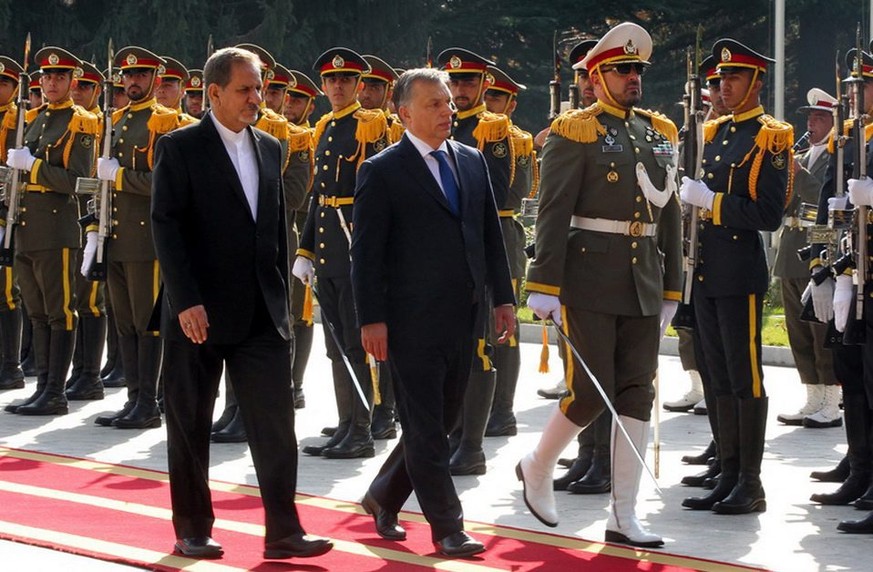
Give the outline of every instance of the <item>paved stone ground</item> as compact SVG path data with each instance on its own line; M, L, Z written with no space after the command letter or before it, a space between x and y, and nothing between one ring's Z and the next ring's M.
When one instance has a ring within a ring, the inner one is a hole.
M808 502L810 493L831 490L835 485L809 482L809 471L834 466L846 449L843 429L815 430L782 426L774 420L778 413L797 409L804 398L796 372L788 367L765 367L765 383L771 398L763 476L768 498L767 513L742 516L720 516L705 512L686 511L679 506L683 497L700 492L678 484L681 478L698 470L681 464L678 459L688 452L699 452L709 441L706 417L661 412L660 497L651 482L644 479L638 513L653 530L665 537L667 552L787 571L840 570L871 570L868 555L870 537L846 535L834 530L840 519L861 517L864 513L851 507L822 507ZM552 374L537 374L540 346L527 342L522 345L522 376L515 399L520 433L515 437L486 439L488 474L477 477L460 477L455 480L468 519L550 532L526 512L513 470L516 461L536 444L541 426L556 403L536 397L536 389L556 382L560 366L556 351L552 351ZM58 453L166 471L165 429L130 431L95 426L92 419L103 411L120 408L124 400L123 390L112 389L103 402L74 403L68 416L45 418L0 414L0 445ZM358 502L393 442L379 441L376 458L363 460L331 460L301 456L298 491ZM307 407L297 413L297 434L301 445L320 442L320 428L335 421L329 363L324 355L319 327L306 380ZM0 541L0 561L3 569L86 571L121 570L129 568ZM558 493L561 522L555 533L602 540L608 505L608 495L581 496ZM243 444L213 445L211 477L234 482L256 483L247 447ZM682 395L688 382L676 357L662 355L660 379L663 401ZM0 393L0 407L30 394L33 379L25 389ZM419 511L413 498L405 510ZM647 461L652 465L653 450L650 444ZM173 538L167 538L167 550L171 550ZM576 451L572 444L566 455Z

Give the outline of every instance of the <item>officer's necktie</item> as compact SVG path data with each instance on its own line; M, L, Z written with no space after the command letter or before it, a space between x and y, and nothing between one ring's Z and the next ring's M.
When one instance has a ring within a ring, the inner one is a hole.
M459 191L452 171L449 165L446 152L439 150L429 153L439 162L439 173L442 186L445 195L451 209L455 214L459 214Z

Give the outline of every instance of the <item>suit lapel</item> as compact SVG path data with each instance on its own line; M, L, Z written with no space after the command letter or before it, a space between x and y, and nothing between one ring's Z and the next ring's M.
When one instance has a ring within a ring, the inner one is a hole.
M449 205L442 190L429 169L425 161L411 141L404 137L399 144L405 156L403 163L404 166L423 189L439 203L442 207L451 212Z
M206 156L214 159L220 180L230 184L235 195L241 200L246 212L251 216L250 209L241 182L222 139L212 121L217 121L209 112L209 121L201 120L200 126L202 126L205 143ZM259 155L258 163L261 168ZM256 153L258 151L255 144Z
M251 137L256 157L258 170L258 184L257 211L258 215L257 220L260 221L262 217L260 215L264 212L268 193L266 183L265 169L262 145L262 138L253 128L249 127L247 129Z

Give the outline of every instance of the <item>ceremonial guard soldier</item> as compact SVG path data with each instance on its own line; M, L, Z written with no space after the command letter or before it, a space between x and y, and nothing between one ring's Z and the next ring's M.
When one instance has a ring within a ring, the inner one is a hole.
M159 68L159 75L160 82L155 89L155 97L159 104L176 111L179 116L179 123L180 127L196 122L197 118L185 112L182 107L182 100L184 93L183 86L187 84L189 77L188 71L182 63L175 59L167 56L161 56L165 63L163 68Z
M28 96L29 104L28 109L31 110L39 108L43 103L43 97L42 88L40 82L41 71L37 68L36 70L29 72L29 87Z
M439 66L449 74L449 86L457 111L453 122L452 139L479 149L484 154L497 207L505 210L515 162L509 129L510 122L506 115L488 112L482 98L487 87L486 68L494 63L473 52L460 48L448 48L437 56ZM496 384L496 368L494 348L497 344L488 309L494 306L487 299L479 302L476 330L479 334L470 378L466 388L462 413L450 439L450 444L453 449L450 465L452 475L484 474L486 470L485 457L482 444ZM512 368L508 362L503 367Z
M371 407L373 392L370 371L363 348L351 288L349 247L353 230L350 225L358 167L364 160L387 147L387 123L381 111L362 109L356 98L362 74L369 71L369 65L360 55L349 49L337 47L327 50L316 61L313 67L322 76L322 87L333 108L317 122L314 133L315 169L312 200L292 273L307 285L317 276L317 296L323 316L328 357L331 361L339 418L337 430L324 447L305 447L304 452L334 458L372 457L375 453L370 429Z
M594 384L597 379L616 410L611 439L612 481L610 514L606 527L606 540L647 547L661 546L664 540L643 528L634 511L643 467L637 453L646 451L660 340L681 298L682 268L680 206L675 191L677 185L674 155L679 136L675 125L664 116L635 107L642 95L642 77L653 49L650 35L637 24L621 23L606 33L578 66L588 69L598 101L594 106L561 114L553 123L543 151L535 259L531 262L527 277L528 304L540 318L550 318L568 336L564 356L569 394L561 399L545 426L539 444L516 466L516 474L523 483L525 504L539 520L550 527L558 524L551 474L560 454L579 432L601 414L605 405Z
M0 352L2 363L0 370L0 390L19 389L25 387L24 376L20 362L22 323L22 306L20 290L11 265L0 269L0 290L3 294L0 298ZM19 109L16 100L24 70L16 61L6 56L0 56L0 163L5 165L8 150L14 148ZM0 212L5 218L5 207Z
M98 158L98 178L113 183L112 202L112 234L109 242L107 280L118 332L118 340L128 392L128 400L120 411L95 418L97 425L124 428L148 428L161 426L161 419L157 401L157 390L161 360L161 341L158 331L150 329L150 320L160 286L160 273L152 239L150 209L152 173L156 139L179 126L179 117L176 111L158 104L154 95L157 77L165 63L162 58L143 48L130 46L118 51L114 60L131 103L113 113L112 159ZM88 242L96 241L96 229L89 229Z
M32 343L38 371L37 390L31 399L15 408L16 413L29 415L65 414L69 411L64 389L75 343L75 333L78 319L74 289L76 252L80 247L79 211L75 193L76 178L90 176L93 167L98 118L73 102L71 96L73 81L82 73L80 60L66 51L52 46L38 51L35 57L42 73L40 83L46 100L28 123L23 148L8 150L7 163L10 167L28 172L20 203L18 224L5 232L14 232L15 268L32 326Z
M203 71L199 69L188 69L188 79L185 83L184 94L184 107L186 112L193 117L201 119L204 111L204 105L203 96L204 92L203 79Z
M107 333L107 321L104 297L105 286L103 282L89 280L79 272L75 272L75 288L79 320L76 336L76 344L72 362L72 372L66 384L66 396L68 400L98 400L104 398L104 389L100 374L100 370ZM72 93L74 102L98 117L97 138L94 147L95 152L99 152L103 131L103 118L99 103L99 97L103 90L104 75L91 63L82 60L81 67L82 71ZM91 196L78 194L79 214L84 217L88 212L88 203ZM79 249L75 269L81 268L83 252ZM81 228L83 238L85 229Z
M797 413L779 414L777 420L788 425L801 425L814 428L842 426L842 417L840 409L841 393L834 371L832 352L825 348L827 329L825 324L800 320L803 307L801 298L809 280L808 262L800 260L797 251L807 246L807 230L801 225L801 210L804 204L817 205L830 157L827 148L830 134L834 124L834 106L838 101L820 88L811 88L807 94L808 105L801 107L798 111L807 115L808 149L803 149L795 156L794 171L794 191L789 202L778 237L778 247L772 273L780 279L783 306L785 311L785 323L795 364L806 393L806 401Z
M699 249L693 292L697 362L705 385L711 382L716 404L717 441L721 472L716 488L707 496L684 499L683 506L697 510L712 510L721 514L741 514L766 510L765 493L760 479L768 402L764 388L761 355L761 333L763 302L770 282L765 250L760 231L776 231L781 224L783 210L791 193L793 128L765 114L759 100L767 67L772 60L729 38L716 41L712 50L720 75L721 96L732 114L706 124L702 178L683 177L681 200L700 209Z

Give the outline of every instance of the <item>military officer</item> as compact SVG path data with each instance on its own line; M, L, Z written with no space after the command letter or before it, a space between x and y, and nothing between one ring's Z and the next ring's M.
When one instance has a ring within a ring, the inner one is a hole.
M330 48L318 57L313 67L321 76L323 89L333 109L317 122L314 134L315 168L312 199L292 272L300 280L310 285L317 276L318 299L324 319L327 354L331 361L340 425L324 447L305 447L304 454L319 454L331 458L373 457L374 447L370 428L371 416L370 407L361 402L359 390L372 405L373 387L357 321L351 287L349 248L352 230L350 226L358 166L365 160L388 146L387 123L381 111L362 109L356 98L362 74L369 72L369 65L358 53L346 48ZM350 372L343 360L344 356L351 365Z
M73 368L67 383L66 396L68 400L98 400L104 398L104 389L100 375L100 369L107 332L107 320L104 299L105 284L101 282L89 280L79 272L75 272L75 288L79 321L76 334L76 344L72 362ZM98 136L94 146L95 155L99 153L103 133L102 124L102 111L99 106L99 97L103 90L104 75L91 63L82 60L81 73L72 94L74 102L98 117ZM89 195L77 195L79 211L84 218L88 211ZM82 251L78 250L76 268L80 268L82 261Z
M182 107L182 101L184 94L183 86L187 84L190 76L188 71L183 64L174 58L167 56L161 56L166 63L158 71L160 82L155 89L155 98L159 104L176 111L179 116L179 123L180 127L196 122L197 118L185 112Z
M682 267L680 209L676 194L676 169L673 158L679 135L675 126L667 117L637 108L642 92L642 79L653 47L650 35L634 23L621 23L605 34L577 66L588 69L598 102L591 107L564 112L553 123L543 152L535 257L527 274L528 304L540 318L548 318L561 327L611 399L628 436L617 431L614 423L611 441L612 472L611 507L605 540L647 547L661 546L664 540L643 528L634 511L642 470L634 451L646 451L654 391L653 382L657 368L659 342L681 298ZM565 370L570 390L548 420L536 448L519 462L515 472L523 484L525 504L542 523L555 527L558 521L551 474L560 453L605 407L591 380L569 350L564 350Z
M827 151L829 136L834 124L834 106L837 100L821 89L813 87L807 94L808 104L797 111L806 114L810 147L796 156L794 166L794 192L788 205L779 234L778 248L772 273L781 279L781 291L790 346L799 375L806 392L806 401L798 412L777 415L777 420L788 425L800 425L816 428L842 426L842 417L839 407L842 395L834 373L832 352L824 347L827 329L825 324L801 321L802 305L801 298L809 279L808 264L798 258L797 251L807 245L807 230L800 225L801 208L804 203L817 205L829 159Z
M759 231L776 231L782 223L782 213L791 192L793 127L766 115L760 101L764 73L772 60L729 38L716 41L712 49L720 77L721 97L732 114L706 124L702 179L683 178L681 193L682 201L701 208L698 261L694 279L695 345L704 385L711 383L716 403L718 455L722 470L716 487L709 495L684 499L683 506L697 510L712 510L720 514L742 514L766 510L765 493L760 480L768 402L764 388L761 355L761 318L764 298L769 284L768 261Z
M449 86L457 112L453 121L452 139L477 148L484 153L498 210L506 210L515 159L509 130L510 122L506 116L489 112L482 98L487 88L486 68L494 62L463 48L447 48L437 56L438 65L449 74ZM494 305L486 300L479 302L476 329L479 333L471 374L465 393L463 411L449 441L453 451L449 467L453 475L483 474L487 471L482 443L496 384L496 374L494 359L496 340L488 310Z
M109 242L107 280L118 333L118 340L128 391L128 400L120 411L95 418L97 425L124 428L153 428L162 425L157 400L157 390L161 360L161 341L158 331L149 329L149 323L160 286L160 274L152 239L150 216L151 184L155 142L161 135L179 126L179 117L176 111L158 104L154 95L158 72L166 62L154 53L136 46L128 46L116 52L115 65L121 72L121 78L130 103L113 113L112 159L98 159L98 178L112 183L112 236ZM88 228L87 243L96 245L96 229ZM89 269L83 265L83 273Z
M184 109L190 115L198 119L202 118L204 110L203 99L203 71L199 69L188 69L188 79L185 83L184 92Z
M15 268L32 326L32 342L38 370L37 389L31 399L16 408L14 412L27 415L55 415L68 413L68 405L63 391L74 348L77 320L74 280L76 253L80 246L80 236L78 203L74 195L76 178L90 176L93 167L98 123L97 117L72 102L71 92L74 80L82 73L80 60L65 50L47 46L34 55L41 72L40 83L46 102L27 125L23 148L8 150L7 165L28 173L20 208L19 224L5 232L15 232Z
M22 307L20 290L11 266L0 268L0 290L3 294L0 298L0 350L2 357L2 368L0 368L0 390L24 388L24 375L20 362L22 323ZM8 150L14 147L19 109L16 101L24 69L14 60L6 56L0 56L0 162L5 163ZM0 213L5 216L5 208Z

